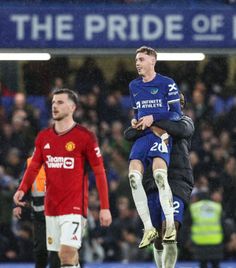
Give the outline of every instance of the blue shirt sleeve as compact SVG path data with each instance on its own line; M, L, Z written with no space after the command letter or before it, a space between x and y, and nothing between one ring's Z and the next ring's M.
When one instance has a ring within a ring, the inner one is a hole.
M180 98L179 94L179 90L177 84L171 79L169 79L167 86L168 87L167 90L167 100L168 104L170 104L175 102L179 102Z
M138 119L138 108L137 110L136 105L132 92L131 87L129 84L130 98L131 106L133 109L134 113L134 117L137 121Z

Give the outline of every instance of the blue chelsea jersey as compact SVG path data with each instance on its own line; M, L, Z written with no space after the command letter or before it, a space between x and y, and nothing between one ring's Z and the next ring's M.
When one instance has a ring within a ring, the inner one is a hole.
M142 77L140 77L130 82L129 87L130 91L131 103L136 114L137 120L144 116L152 114L152 115L164 113L169 111L171 103L179 102L180 98L179 96L179 92L178 88L176 84L170 77L164 76L160 74L156 74L155 78L151 81L147 82L143 82Z

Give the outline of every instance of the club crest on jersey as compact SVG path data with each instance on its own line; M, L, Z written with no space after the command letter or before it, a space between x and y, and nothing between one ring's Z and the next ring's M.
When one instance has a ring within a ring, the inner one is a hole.
M150 93L154 95L158 93L159 89L157 88L151 88Z
M68 152L69 150L69 152L74 150L75 148L76 147L74 142L70 141L66 143L65 148Z

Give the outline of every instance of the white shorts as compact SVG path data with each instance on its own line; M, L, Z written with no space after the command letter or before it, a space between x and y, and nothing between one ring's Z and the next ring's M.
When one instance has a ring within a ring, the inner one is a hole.
M50 251L59 251L60 247L60 245L65 245L73 247L78 249L81 247L82 239L86 224L86 220L83 216L76 214L68 214L70 215L54 216L46 216L46 223L47 245L47 249Z

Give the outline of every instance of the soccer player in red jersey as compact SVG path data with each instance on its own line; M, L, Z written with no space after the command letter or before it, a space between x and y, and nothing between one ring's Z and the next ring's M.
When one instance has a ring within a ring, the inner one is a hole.
M42 164L44 165L46 174L46 184L45 207L47 238L47 248L51 251L58 251L61 263L61 267L67 268L75 268L80 267L79 262L78 250L81 246L83 230L85 226L88 206L88 182L85 167L87 161L95 173L97 189L99 193L100 203L100 222L101 226L109 226L112 220L109 208L108 191L107 181L102 157L95 136L85 128L77 124L73 119L73 115L76 109L78 101L77 95L72 91L68 89L60 89L53 92L52 107L52 116L55 123L53 127L43 130L37 135L35 143L35 148L32 160L24 175L21 183L13 198L16 206L23 206L26 204L22 200L25 194L30 188Z

